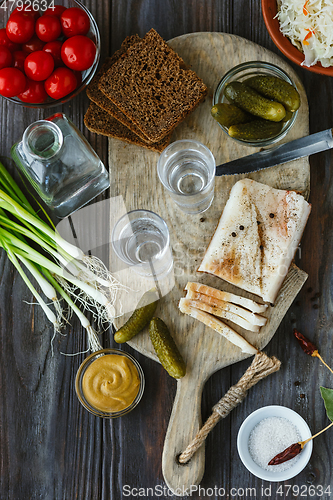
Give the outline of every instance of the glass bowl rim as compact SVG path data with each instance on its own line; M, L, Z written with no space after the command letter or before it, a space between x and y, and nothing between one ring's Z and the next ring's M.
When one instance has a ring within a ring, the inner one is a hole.
M249 69L270 70L283 76L283 79L292 85L296 89L298 88L286 71L273 63L257 60L253 60L251 61L243 62L233 67L225 73L217 85L213 95L212 104L214 105L220 102L222 88L232 77L245 70ZM248 141L237 139L232 137L232 139L240 144L247 146L262 147L273 145L286 136L286 135L293 126L297 118L298 110L296 110L286 124L286 126L275 136L264 140ZM227 136L230 137L227 131L227 128L218 123L220 127Z

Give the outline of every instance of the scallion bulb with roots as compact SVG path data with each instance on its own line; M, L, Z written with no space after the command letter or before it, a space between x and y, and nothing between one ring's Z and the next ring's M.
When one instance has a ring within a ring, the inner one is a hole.
M88 349L95 351L102 348L99 338L86 314L90 313L99 328L112 325L115 316L117 293L120 288L125 288L109 271L103 262L95 256L85 255L81 249L65 240L54 227L47 216L49 222L45 222L34 209L14 180L0 162L0 245L4 250L52 324L55 332L59 332L68 321L61 305L66 303L69 311L78 317L82 326L87 331ZM21 263L38 284L43 293L51 303L47 304L33 285L23 269Z

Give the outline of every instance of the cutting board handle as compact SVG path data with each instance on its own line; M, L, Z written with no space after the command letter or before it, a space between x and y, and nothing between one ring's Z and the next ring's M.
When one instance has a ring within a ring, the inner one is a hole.
M203 476L205 467L205 449L204 445L199 449L187 464L179 464L178 458L195 436L201 427L201 400L204 383L202 376L202 372L193 372L188 374L183 378L178 380L176 396L165 439L162 457L162 470L165 481L168 487L178 496L185 496L190 494L190 488L199 484Z

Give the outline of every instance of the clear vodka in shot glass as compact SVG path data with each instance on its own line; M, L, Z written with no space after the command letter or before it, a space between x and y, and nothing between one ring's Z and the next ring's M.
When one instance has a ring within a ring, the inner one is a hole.
M170 240L169 231L166 222L157 214L148 210L134 210L122 216L114 226L111 237L113 249L118 257L129 266L133 266L133 270L137 273L147 278L155 278L160 279L168 274L173 268L173 260L170 245Z
M212 203L214 197L215 175L216 165L214 156L206 146L195 140L180 140L172 143L161 153L157 167L158 175L160 180L169 193L171 197L180 208L187 214L195 214L203 212L209 208Z

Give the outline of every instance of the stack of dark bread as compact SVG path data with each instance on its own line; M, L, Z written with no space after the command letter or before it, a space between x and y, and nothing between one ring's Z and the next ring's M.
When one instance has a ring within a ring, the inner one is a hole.
M151 29L142 39L137 35L127 37L122 44L120 49L104 62L101 68L87 88L87 94L91 102L84 119L85 125L90 131L118 139L160 152L169 144L172 132L181 121L198 106L207 93L207 87L194 71L187 68L181 57L172 49L168 45L155 30Z

